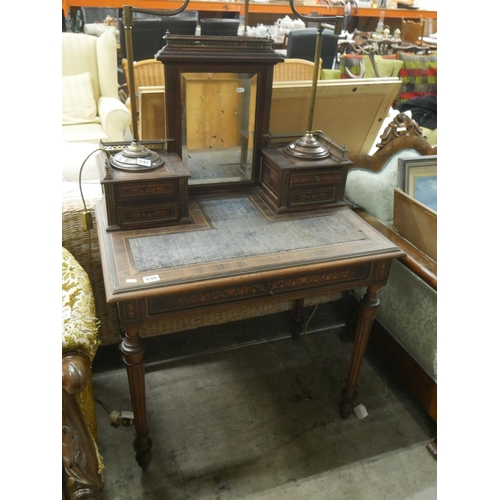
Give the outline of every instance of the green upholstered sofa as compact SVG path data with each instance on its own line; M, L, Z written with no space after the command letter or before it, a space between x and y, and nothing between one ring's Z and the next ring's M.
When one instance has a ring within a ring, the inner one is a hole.
M404 114L399 114L390 127L391 134L384 134L386 139L380 142L377 151L372 155L356 154L348 155L353 162L348 173L344 200L360 215L407 253L406 257L395 261L392 265L388 284L379 291L380 305L377 311L377 321L409 356L420 371L421 379L412 371L407 380L408 387L415 389L415 395L432 417L436 420L437 364L437 262L399 235L393 226L394 191L397 186L398 159L432 155L437 155L437 147L432 147L422 136L422 132L417 123ZM363 294L364 290L356 290L355 294L359 299ZM402 366L400 375L404 377L408 367Z

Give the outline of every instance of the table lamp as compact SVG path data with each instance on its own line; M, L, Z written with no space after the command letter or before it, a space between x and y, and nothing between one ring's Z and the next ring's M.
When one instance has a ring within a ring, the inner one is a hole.
M319 142L314 136L312 129L318 77L322 43L322 35L324 29L336 30L336 26L328 23L336 23L342 20L344 16L302 16L296 9L294 5L294 0L289 0L290 7L293 13L307 25L308 22L314 22L318 23L318 32L316 41L314 67L308 121L306 133L300 138L286 146L285 151L288 155L299 158L310 160L318 160L326 158L330 155L328 148Z
M132 119L132 131L133 137L132 142L121 151L113 156L109 161L111 166L117 170L132 171L146 171L158 168L165 163L159 154L140 144L138 139L137 110L135 95L136 91L135 87L132 31L133 25L133 11L154 14L162 16L170 16L178 14L184 10L189 5L189 0L185 0L183 4L179 9L171 11L158 11L143 9L138 9L131 6L124 6L123 11L123 17L125 33L126 50L127 56L130 62L128 66L129 76L129 90Z

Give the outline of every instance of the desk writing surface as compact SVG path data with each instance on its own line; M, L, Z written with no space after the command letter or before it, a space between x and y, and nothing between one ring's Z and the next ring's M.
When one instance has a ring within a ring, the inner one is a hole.
M346 261L352 260L358 263L365 258L373 262L378 254L383 258L400 256L400 250L347 207L297 214L275 215L257 194L231 195L190 200L191 223L177 226L131 231L106 232L103 228L104 224L99 224L99 236L105 265L108 269L106 283L107 300L111 302L125 300L131 295L135 298L172 293L180 286L194 287L224 279L243 279L271 272L286 275L313 266L333 268L338 261L345 265ZM98 220L104 217L105 210L100 205L96 212Z

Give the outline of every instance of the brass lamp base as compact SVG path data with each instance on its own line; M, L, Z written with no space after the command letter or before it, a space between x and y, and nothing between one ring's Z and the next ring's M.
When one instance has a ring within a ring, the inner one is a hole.
M317 160L328 158L330 154L329 150L316 139L311 132L307 132L304 136L294 142L289 144L285 147L285 151L288 155L302 159Z
M109 161L112 167L118 170L131 171L145 171L155 169L163 165L164 161L156 152L152 151L135 141L131 141L133 142L120 152L111 157Z

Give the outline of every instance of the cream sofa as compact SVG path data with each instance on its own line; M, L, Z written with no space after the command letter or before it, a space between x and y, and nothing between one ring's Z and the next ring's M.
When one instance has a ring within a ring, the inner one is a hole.
M62 33L62 140L68 142L78 142L97 143L101 140L108 141L123 141L125 132L131 122L131 114L119 98L118 93L117 60L117 47L116 40L112 33L104 33L99 37L78 33Z

